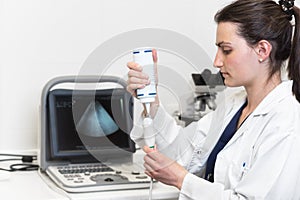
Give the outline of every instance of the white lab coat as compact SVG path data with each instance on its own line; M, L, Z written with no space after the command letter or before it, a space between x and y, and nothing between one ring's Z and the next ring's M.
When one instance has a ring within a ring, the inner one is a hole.
M219 104L217 110L208 114L197 122L191 124L185 128L176 125L174 119L170 116L160 107L153 121L156 131L157 129L156 142L158 149L184 166L190 173L185 176L179 196L179 199L196 199L206 200L245 199L296 200L300 199L300 105L296 100L291 91L292 81L284 81L270 93L264 99L242 125L221 152L217 156L214 175L215 181L211 183L201 178L205 172L206 160L223 131L233 116L245 101L246 96L244 92L235 94L231 97L224 99L224 104ZM145 145L142 138L142 118L134 122L135 124L130 136L141 146Z

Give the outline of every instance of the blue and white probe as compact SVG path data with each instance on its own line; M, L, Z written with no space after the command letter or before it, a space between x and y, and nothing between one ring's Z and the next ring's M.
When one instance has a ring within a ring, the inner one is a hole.
M143 121L144 135L145 143L149 148L154 149L155 147L155 137L153 125L153 121L150 116L150 103L155 101L156 92L155 73L153 58L152 53L152 49L146 48L140 48L142 49L137 49L133 51L133 55L134 61L135 62L142 66L143 70L143 72L147 74L149 76L150 80L150 84L141 89L137 89L137 98L139 98L141 102L145 105L146 111L146 116ZM152 198L153 180L153 179L154 178L151 178L149 192L149 200L153 199Z
M135 62L142 66L143 70L143 72L147 74L149 76L150 80L150 84L146 85L144 88L140 89L137 90L137 98L145 105L146 111L146 116L144 119L144 137L146 145L153 149L155 144L154 130L153 129L152 124L152 120L150 116L150 103L155 101L156 92L155 73L153 58L152 53L152 49L150 48L141 48L139 49L135 49L133 52L133 56L134 62Z

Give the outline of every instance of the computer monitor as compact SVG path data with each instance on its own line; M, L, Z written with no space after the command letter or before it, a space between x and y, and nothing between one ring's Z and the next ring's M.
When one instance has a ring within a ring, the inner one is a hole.
M48 111L47 122L48 126L47 143L48 148L47 153L47 160L72 162L89 162L97 160L103 162L115 158L119 158L135 152L135 144L130 138L130 132L132 128L133 106L132 98L124 88L117 88L113 89L87 90L54 89L48 93Z

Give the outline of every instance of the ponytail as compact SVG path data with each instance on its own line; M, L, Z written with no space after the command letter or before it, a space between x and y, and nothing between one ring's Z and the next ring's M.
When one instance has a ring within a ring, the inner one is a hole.
M293 80L293 82L292 91L299 103L300 101L300 10L298 7L294 6L293 8L295 21L294 34L293 42L287 69L288 69L288 75L291 80Z

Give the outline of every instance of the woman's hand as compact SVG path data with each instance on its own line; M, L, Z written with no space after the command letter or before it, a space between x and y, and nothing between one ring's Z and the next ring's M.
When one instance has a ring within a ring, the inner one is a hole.
M132 62L128 62L127 65L128 69L129 68L127 84L127 91L136 97L136 89L140 89L145 87L146 85L150 84L150 80L148 75L142 72L142 65L141 67L138 63Z
M175 161L167 157L156 150L154 150L146 146L143 149L146 153L144 160L145 161L144 166L146 170L145 173L151 177L163 183L177 187L180 190L185 176L188 172L187 170L180 165Z

